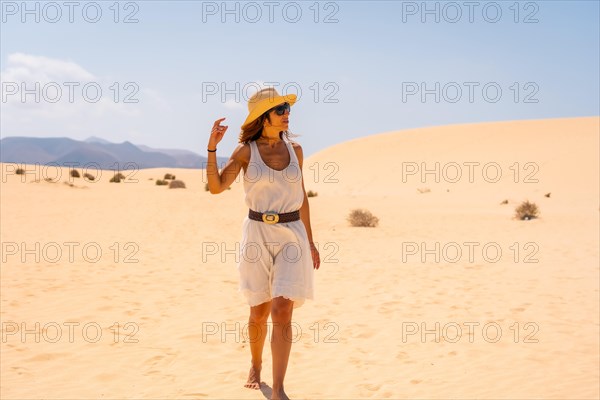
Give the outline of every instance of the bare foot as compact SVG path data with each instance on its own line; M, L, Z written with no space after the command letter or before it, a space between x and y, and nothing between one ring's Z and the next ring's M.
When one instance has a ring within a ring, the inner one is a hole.
M252 389L260 389L260 369L256 369L253 367L251 367L250 370L247 382L244 386L244 387Z
M283 388L278 389L274 388L273 387L271 398L271 400L289 400L289 398L285 393Z

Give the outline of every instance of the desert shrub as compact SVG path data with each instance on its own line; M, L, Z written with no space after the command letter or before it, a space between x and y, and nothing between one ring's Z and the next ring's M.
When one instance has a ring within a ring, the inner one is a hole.
M431 189L427 188L418 188L417 191L422 194L425 193L431 192Z
M84 178L86 178L91 181L94 181L95 180L95 176L90 174L91 173L85 173L84 176Z
M314 191L310 190L307 193L307 197L316 197L318 195L317 192L312 192Z
M523 201L515 210L515 217L521 220L528 220L536 218L539 216L539 210L536 204L528 201Z
M169 185L169 189L180 188L186 188L185 184L183 181L179 180L172 180Z
M25 170L21 168L17 168L19 169L15 169L17 170L15 171L17 175L21 175L25 174Z
M164 179L167 180L174 180L176 178L175 175L173 175L168 173L164 175Z
M379 219L373 215L368 210L358 209L353 209L347 218L351 225L355 227L375 227L378 225Z
M508 200L506 199L504 200L500 203L501 205L508 204Z
M167 185L170 183L168 182L167 181L158 179L157 181L156 179L156 185Z
M80 176L79 172L75 169L73 169L72 171L71 169L70 175L71 177L80 178Z
M123 174L119 172L112 177L109 182L120 183L121 180L125 180L127 178Z

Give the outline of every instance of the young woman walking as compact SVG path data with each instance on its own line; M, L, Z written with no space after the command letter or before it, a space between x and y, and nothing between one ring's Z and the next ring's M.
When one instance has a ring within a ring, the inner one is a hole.
M320 265L319 254L313 242L310 220L309 206L302 175L303 153L300 145L290 140L288 128L291 107L296 101L296 95L280 96L274 88L267 88L259 91L248 100L249 113L241 129L239 143L220 174L216 161L216 147L229 127L220 125L224 118L215 121L209 139L207 173L209 190L213 194L221 193L231 185L243 168L244 175L245 202L250 211L243 222L240 260L238 267L240 278L240 290L245 296L250 307L248 335L250 339L251 367L245 388L260 389L261 381L262 353L267 332L267 321L270 314L272 322L271 344L273 375L272 399L286 398L283 385L291 348L291 323L293 309L301 306L306 299L313 299L313 273Z

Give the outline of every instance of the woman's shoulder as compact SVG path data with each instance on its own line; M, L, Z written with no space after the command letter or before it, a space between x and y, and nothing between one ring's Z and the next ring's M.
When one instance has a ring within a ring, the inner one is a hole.
M300 163L302 164L303 158L303 151L301 145L297 142L290 140L289 142L291 145Z
M294 150L298 151L299 150L301 151L302 149L301 144L291 139L287 139L288 141L294 149Z

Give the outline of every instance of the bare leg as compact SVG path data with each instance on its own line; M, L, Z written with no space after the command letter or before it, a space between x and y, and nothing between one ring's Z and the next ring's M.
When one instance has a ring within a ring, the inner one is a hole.
M250 348L252 357L251 362L252 365L249 374L247 382L244 386L253 389L260 389L260 375L262 364L262 354L266 336L267 336L267 322L271 307L271 300L262 304L250 308L250 314L248 328L248 333L250 344Z
M272 399L284 399L288 397L284 394L283 383L289 359L292 341L291 323L293 308L293 301L280 297L272 298L271 313L271 317L273 325L271 344L271 348L273 360L273 376Z

